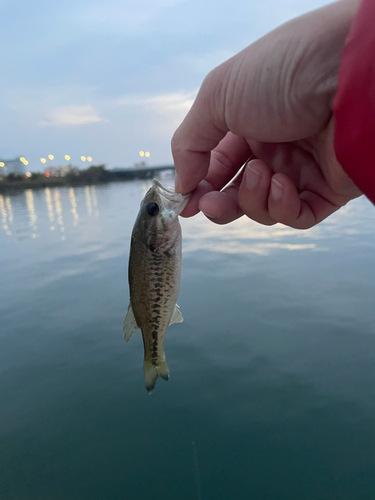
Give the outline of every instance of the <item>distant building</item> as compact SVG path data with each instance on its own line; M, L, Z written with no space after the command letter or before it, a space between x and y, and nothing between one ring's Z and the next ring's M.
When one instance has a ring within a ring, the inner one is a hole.
M7 174L13 173L22 175L24 172L24 165L21 161L20 158L16 158L11 160L4 159L0 159L0 164L4 164L4 167L0 167L0 174L9 175Z

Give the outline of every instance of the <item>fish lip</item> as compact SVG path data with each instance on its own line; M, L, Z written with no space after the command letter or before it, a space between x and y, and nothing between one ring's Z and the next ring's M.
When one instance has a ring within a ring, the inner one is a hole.
M172 210L178 215L183 211L189 200L191 194L184 195L175 192L173 188L166 187L161 184L157 179L153 179L153 187L161 198L166 201L165 205Z

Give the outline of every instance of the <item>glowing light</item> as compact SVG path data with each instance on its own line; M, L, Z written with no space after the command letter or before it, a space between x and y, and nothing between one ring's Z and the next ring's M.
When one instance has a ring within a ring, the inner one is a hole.
M7 235L11 235L12 234L9 227L7 222L8 216L5 205L3 196L1 194L0 196L0 212L2 216L2 223L4 230Z
M92 211L92 205L90 191L88 186L86 186L85 189L85 198L87 209L88 214L91 215Z
M70 156L69 155L65 155L65 157L64 157L66 161L69 161L70 160Z
M80 160L81 158L81 161L85 162L83 161L86 161L86 157L85 156L81 156Z
M48 179L50 177L50 173L46 172L48 173L45 173L45 175Z
M74 217L73 226L77 226L78 221L79 217L77 211L77 205L75 196L74 192L74 188L70 187L72 188L69 188L69 194L71 205L71 211Z
M60 232L64 232L65 231L62 214L61 196L59 190L56 189L54 193L55 203L55 207L57 224L60 226ZM65 240L65 236L63 235L62 234L61 239L61 240Z
M142 158L145 154L144 151L140 151L139 154Z
M92 203L95 208L95 216L98 217L99 213L97 204L97 200L96 195L95 186L91 186L90 188Z
M53 224L54 220L54 213L53 206L50 189L49 188L45 188L46 201L48 214L49 219L51 226L50 224L50 229L52 232L55 228Z
M87 161L92 162L92 157L88 156L87 159Z
M48 155L48 159L51 160L55 159L54 158L54 156L52 155Z
M9 218L9 220L12 224L13 220L13 213L11 203L10 197L6 197L5 202L6 202L6 206L8 210Z
M20 157L20 161L23 162L25 161L25 158L24 157Z
M147 151L146 153L145 151L145 156L148 157L150 157L150 153Z
M43 164L46 163L46 159L45 158L41 158L40 160Z
M33 197L33 193L31 189L27 189L25 192L27 208L29 215L30 220L29 225L33 229L32 238L36 238L38 236L37 235L34 231L38 230L36 224L37 220L37 216L35 210Z
M0 162L0 166L1 168L5 167L5 163L4 162Z
M27 166L29 162L26 160L23 162L25 166Z

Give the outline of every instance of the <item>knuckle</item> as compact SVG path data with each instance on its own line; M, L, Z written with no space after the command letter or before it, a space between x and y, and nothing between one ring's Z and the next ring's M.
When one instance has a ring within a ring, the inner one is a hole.
M215 162L217 164L220 166L221 170L224 170L230 173L232 172L232 168L233 164L232 160L229 157L224 151L217 150L213 150L211 153L211 157Z
M241 209L246 216L252 220L263 225L271 226L278 222L271 216L266 208L262 206L256 206L251 204L247 205L247 204L240 203Z

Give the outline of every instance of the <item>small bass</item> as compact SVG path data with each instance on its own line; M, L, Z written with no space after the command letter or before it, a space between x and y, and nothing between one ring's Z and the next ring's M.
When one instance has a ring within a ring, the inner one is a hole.
M177 301L180 285L182 262L182 242L181 229L178 218L188 201L189 195L184 196L164 187L158 180L154 179L153 184L144 197L132 232L129 265L129 274L130 302L124 324L124 337L127 342L139 328L142 332L144 347L144 372L145 384L148 391L152 391L159 376L166 380L170 378L164 350L164 342L167 329L171 324L182 322L183 320Z

